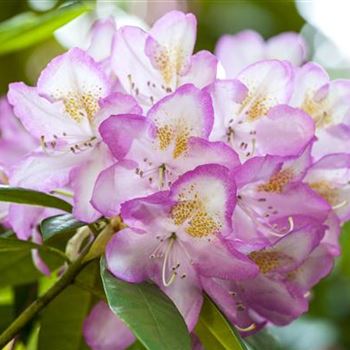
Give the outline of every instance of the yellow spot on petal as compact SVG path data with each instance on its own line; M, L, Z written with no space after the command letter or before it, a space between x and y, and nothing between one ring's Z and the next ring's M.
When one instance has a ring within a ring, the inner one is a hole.
M188 140L190 136L190 132L188 128L182 124L183 125L176 125L182 123L177 123L173 126L167 125L161 126L157 128L157 137L159 142L159 146L160 150L164 151L173 144L173 148L172 153L174 159L175 159L181 156L187 151L188 147Z
M268 251L256 251L252 252L248 255L250 259L254 261L256 265L258 265L259 268L262 273L267 273L279 267L281 263L280 258L280 254L276 252Z
M195 211L199 210L199 202L196 200L189 200L187 201L183 201L178 203L173 207L171 212L171 216L173 220L176 225L180 225L184 223L189 218L194 215Z
M313 94L308 93L305 98L301 106L301 110L302 109L313 118L317 128L321 128L326 126L332 123L332 117L329 112L329 103L327 98L317 101L313 98Z
M7 185L9 184L9 180L7 176L4 172L0 171L0 184Z
M212 217L207 213L203 204L199 199L192 200L182 201L178 203L173 207L171 212L171 216L175 224L178 225L184 224L187 221L187 225L185 229L186 232L193 237L202 238L216 233L220 229L221 225Z
M185 130L183 130L177 134L175 141L175 146L173 152L173 156L175 160L177 158L187 151L189 135L189 132Z
M155 56L155 60L159 70L160 70L162 76L164 81L167 85L171 83L173 77L174 71L174 70L171 63L168 50L166 48L162 48Z
M72 119L79 123L84 119L88 119L88 121L92 122L96 113L99 109L98 101L98 97L91 93L80 94L78 93L71 93L63 99L64 106L66 111Z
M339 202L339 193L337 189L333 187L332 187L330 183L326 181L318 181L309 184L311 188L315 191L327 201L330 205L334 206L338 204Z
M166 126L159 127L157 130L157 137L158 135L160 149L163 151L169 147L173 138L173 132L172 128L168 125L164 125Z
M285 169L281 171L271 176L271 177L267 183L258 185L258 191L266 192L281 193L286 185L293 179L293 171L290 169Z
M246 111L244 112L248 121L254 121L264 116L268 113L270 107L268 102L268 98L267 97L262 95L257 97L253 94L251 93L250 92L242 103L241 107L241 111Z
M186 232L190 235L194 237L205 237L215 233L219 230L220 226L214 221L212 217L210 217L208 213L199 211L194 216L191 220L189 225L186 230Z
M179 75L184 66L185 60L185 55L183 49L178 45L170 47L159 47L154 54L154 59L158 68L160 71L165 84L169 87L171 86L175 76Z

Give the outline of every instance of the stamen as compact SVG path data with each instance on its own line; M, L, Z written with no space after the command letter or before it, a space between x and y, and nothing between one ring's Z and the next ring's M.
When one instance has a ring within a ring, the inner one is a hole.
M166 278L166 272L169 258L171 250L175 241L175 239L172 235L169 239L169 242L165 252L162 269L162 281L164 286L167 287L168 287L175 281L177 273L176 271L173 271L169 279L167 281Z
M159 168L159 184L160 190L164 187L165 179L165 174L166 168L165 164L162 164Z
M51 191L52 194L56 194L64 196L71 198L73 198L73 193L60 189L56 189Z
M245 328L242 328L236 325L234 326L241 332L248 332L254 330L256 328L256 324L254 323L251 324L251 325Z
M289 227L287 231L286 232L286 227L283 227L282 230L284 231L276 231L277 225L272 225L274 226L270 227L271 231L269 233L277 237L281 237L293 231L294 229L294 221L292 217L290 216L288 217L288 221Z
M233 141L235 133L232 127L230 125L227 130L227 134L226 132L228 142L232 145L230 146L234 146Z
M292 216L288 217L289 229L287 233L289 233L293 231L294 229L294 221L292 217L290 217Z
M304 298L309 298L311 295L310 291L308 291L304 294Z
M286 230L282 231L277 231L275 230L276 226L275 227L271 227L271 231L270 233L275 236L280 237L285 235L293 231L294 229L294 221L292 217L288 217L288 219L289 227L287 231ZM285 226L284 229L286 229Z
M332 207L333 210L339 209L343 207L348 204L348 201L345 200L333 206Z
M252 148L251 155L254 155L256 146L256 140L254 137L252 140Z
M47 146L47 145L45 141L45 137L46 136L42 135L40 137L40 145L43 151L45 151L45 150Z
M264 231L268 230L268 234L279 237L284 236L284 235L294 229L294 223L292 217L288 218L289 224L289 229L290 231L286 232L285 230L283 231L277 231L277 225L275 224L271 225L267 223L263 223L259 221L256 217L256 215L244 202L241 195L238 195L239 203L239 205L244 212L248 215L257 226L260 229ZM267 218L271 215L265 213L265 217Z

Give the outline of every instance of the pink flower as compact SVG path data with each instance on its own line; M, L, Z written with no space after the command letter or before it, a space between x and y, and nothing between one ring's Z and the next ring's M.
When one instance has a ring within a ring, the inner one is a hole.
M325 222L331 209L329 204L302 182L304 176L311 163L310 148L300 156L284 158L268 156L252 158L235 171L234 177L237 185L237 205L233 215L233 235L236 239L237 244L246 252L269 245L290 232L310 222L317 221L320 225Z
M110 64L112 50L113 38L116 33L116 26L115 21L113 17L108 17L110 18L97 20L92 26L90 35L91 37L91 41L89 46L87 52L94 60L102 65L102 66L107 68Z
M313 118L316 126L316 135L318 139L313 148L313 155L318 159L325 155L333 153L348 153L349 148L350 132L350 108L349 104L350 92L350 80L340 79L330 81L328 75L322 67L314 63L310 62L297 69L294 90L290 102L291 105L301 108Z
M49 191L66 186L71 186L74 192L74 213L77 218L89 222L96 220L101 215L89 204L96 179L101 171L112 163L112 156L101 140L98 132L98 128L101 122L112 114L140 112L140 109L132 97L121 94L111 94L110 82L95 61L80 49L73 49L54 59L42 73L35 88L29 87L21 83L11 84L8 96L10 102L14 107L15 114L19 117L26 129L41 143L42 149L34 152L18 165L10 178L10 183L13 185Z
M0 164L8 170L17 163L28 153L35 149L38 144L35 140L24 128L14 114L12 108L5 97L0 99Z
M269 247L254 251L249 254L250 259L256 263L260 270L259 275L255 278L243 281L226 281L218 279L202 279L203 287L225 313L230 320L244 333L258 330L266 321L279 325L286 325L308 310L308 291L323 277L329 273L333 265L333 258L328 249L326 244L320 244L324 233L324 226L307 225L290 233Z
M235 152L221 142L209 142L208 137L211 131L213 123L213 112L210 95L188 84L179 88L172 94L162 99L149 110L146 118L138 115L120 115L111 117L101 124L100 130L103 140L108 146L114 156L119 161L101 173L96 183L92 202L97 209L106 216L118 215L122 203L133 198L143 196L167 189L183 173L194 168L199 165L211 163L221 164L232 168L240 164ZM106 201L106 196L112 195L111 201Z
M343 223L350 219L350 154L343 154L339 153L337 154L332 154L325 156L311 166L308 170L304 179L305 182L317 193L327 201L332 208L334 212Z
M122 205L121 215L128 227L114 236L107 247L106 255L108 268L116 277L135 283L150 279L154 281L174 302L184 317L189 329L192 330L197 321L202 302L202 287L200 281L200 276L239 280L251 278L257 273L255 265L231 246L225 237L232 231L231 219L235 204L235 185L227 168L212 164L198 167L182 176L171 186L170 191L159 192L150 196L129 201Z
M177 88L186 83L191 83L201 88L215 81L217 60L212 54L206 51L201 51L192 56L196 35L196 18L191 14L186 14L176 11L172 11L165 15L156 22L148 33L137 27L125 26L118 29L114 42L112 57L112 67L124 90L136 98L138 102L146 108L150 107L161 98L170 93L174 92Z
M245 68L249 65L263 60L270 59L286 60L294 65L299 66L305 61L307 54L307 49L305 41L299 34L291 32L286 32L271 38L265 42L260 34L251 30L246 30L233 35L225 35L220 38L216 47L216 55L223 66L226 73L226 78L234 78Z
M107 267L115 277L134 283L149 281L156 284L173 300L191 332L195 326L201 309L204 291L210 295L233 324L246 335L257 331L269 323L284 326L307 311L309 290L331 270L335 256L340 255L339 238L341 224L350 219L350 121L349 117L350 85L348 80L330 80L323 68L313 63L302 65L306 56L305 44L298 34L286 33L264 42L258 33L250 31L220 38L217 53L229 79L217 80L217 58L206 50L193 54L196 36L196 18L191 14L173 11L160 18L148 32L137 27L127 26L116 29L114 19L101 20L93 27L91 44L86 52L75 48L56 58L42 71L35 88L18 82L10 85L8 99L13 108L4 99L0 104L0 182L50 192L63 188L72 192L73 215L87 223L118 215L126 226L109 240L106 250ZM136 339L104 303L100 302L93 308L84 325L86 343L94 350L115 350L127 348ZM0 203L0 220L14 230L19 238L41 243L37 223L55 212L42 208ZM50 273L38 253L33 252L34 263L45 273Z
M314 124L311 118L300 109L293 108L287 105L293 90L293 70L289 64L281 61L263 61L249 66L238 75L236 80L227 80L217 81L206 90L212 95L215 116L213 130L210 136L210 140L227 142L239 155L242 162L254 156L276 155L281 156L290 156L299 154L314 137Z

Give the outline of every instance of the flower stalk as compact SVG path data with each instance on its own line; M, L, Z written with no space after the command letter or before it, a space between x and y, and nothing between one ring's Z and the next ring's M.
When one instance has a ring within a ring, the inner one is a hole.
M87 263L83 262L85 255L86 254L82 254L79 258L68 267L66 271L63 275L46 293L41 296L36 300L21 313L12 323L0 336L0 348L4 348L20 331L23 327L27 324L47 305L56 297L66 288L71 284L72 284L75 278L79 273L83 269Z

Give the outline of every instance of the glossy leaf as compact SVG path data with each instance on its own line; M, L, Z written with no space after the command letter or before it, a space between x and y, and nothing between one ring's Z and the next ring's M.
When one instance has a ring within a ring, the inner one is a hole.
M26 241L23 241L11 238L0 238L0 288L9 285L22 285L36 280L42 275L33 264L30 250L38 248L41 250L41 256L47 264L52 270L63 264L64 260L60 257L44 250L44 248L39 246L34 243Z
M77 229L87 224L77 220L70 214L63 214L51 217L50 217L42 221L40 225L40 230L42 234L43 239L45 240L49 239L54 236L60 234L71 234L75 233Z
M74 280L74 284L80 288L89 292L95 297L100 300L106 300L99 272L99 263L98 259L96 259L90 262L89 262L86 268L84 268L83 272L78 275Z
M25 48L42 41L51 36L54 31L90 9L87 5L80 3L65 6L40 15L33 13L27 13L21 14L0 24L0 54L3 54L19 50Z
M17 203L45 207L60 209L67 212L72 212L72 205L59 198L42 192L21 188L12 187L4 186L0 186L0 201L5 202Z
M58 255L64 259L66 261L66 257L64 253L45 244L40 245L29 241L20 240L15 238L0 238L0 254L4 252L6 253L9 252L30 251L34 249L36 249L40 251L41 252L47 252L51 254Z
M0 238L0 254L4 252L13 251L13 252L20 251L30 251L31 249L35 249L39 247L37 244L27 241L20 240L13 238Z
M38 350L63 350L79 350L82 343L82 328L83 322L88 312L92 298L90 293L72 285L66 289L48 305L42 314L40 332L39 330Z
M15 316L17 317L35 300L38 296L38 282L37 281L27 284L13 287L14 302ZM33 330L35 326L35 320L32 320L24 326L17 335L17 339L22 343L27 345Z
M86 346L83 341L82 332L83 322L87 316L94 296L88 291L72 285L57 297L54 300L44 311L42 316L38 342L38 350L81 350ZM99 265L97 260L87 265L79 274L76 278L88 285L94 285L99 276Z
M14 251L5 252L1 252L0 257L0 288L5 286L12 285L20 285L34 281L38 279L42 275L36 268L33 264L31 255L30 251L25 251L21 251L13 252ZM57 257L53 257L53 261L48 264L51 269L58 267L63 262ZM48 262L47 258L44 262Z
M132 345L127 348L127 350L144 350L146 349L142 344L141 342L137 340L138 341L135 341Z
M251 346L253 350L267 349L272 350L283 350L283 348L278 342L276 338L266 330L264 330L246 338L245 339L246 342Z
M12 305L6 305L0 305L0 332L1 332L6 329L13 319L15 314L14 309Z
M213 302L206 296L205 296L199 320L195 328L195 332L206 350L216 349L217 350L247 350L246 346L236 330L233 327Z
M126 324L145 347L150 350L191 350L191 341L184 320L170 299L156 286L148 283L134 284L128 283L120 280L111 275L106 268L104 258L101 261L101 275L105 291L109 305L115 314L126 323Z

